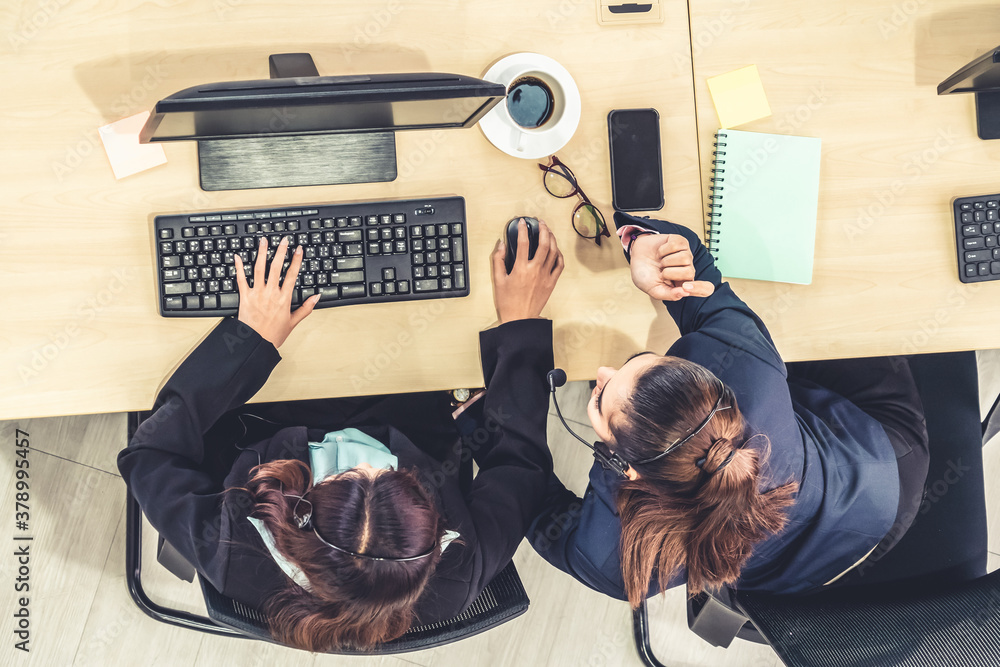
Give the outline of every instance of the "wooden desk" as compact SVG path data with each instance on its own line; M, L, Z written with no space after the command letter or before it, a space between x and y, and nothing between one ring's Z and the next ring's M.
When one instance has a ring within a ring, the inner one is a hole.
M547 312L556 321L556 361L574 378L592 377L599 364L619 363L636 349L664 349L676 332L662 308L632 288L619 248L610 242L599 248L574 236L568 219L574 203L546 195L535 162L514 159L493 148L478 129L397 134L399 177L394 183L210 193L199 190L194 143L165 145L169 164L115 182L96 128L151 107L161 97L202 82L266 77L269 53L310 51L323 75L426 70L481 75L496 59L518 51L539 51L562 62L583 92L583 117L573 141L559 153L607 216L611 217L606 115L612 108L655 106L660 111L667 203L663 215L700 229L703 217L685 1L668 0L662 26L598 27L594 0L570 0L561 3L507 2L500 12L495 2L378 0L371 2L317 0L289 3L232 0L171 2L169 6L120 0L93 9L74 3L16 2L5 11L7 37L0 72L5 88L0 115L5 153L0 175L5 213L0 233L0 284L3 288L0 334L0 419L149 408L161 381L215 323L210 319L161 319L157 313L150 232L153 213L452 194L466 196L471 248L470 298L325 309L307 319L281 350L284 360L256 399L269 400L475 386L481 384L477 332L495 320L487 258L503 223L518 213L546 219L556 232L569 264Z
M738 129L820 137L823 141L815 271L812 285L800 286L733 280L734 289L763 316L786 360L1000 348L1000 282L964 285L958 280L951 198L1000 192L1000 141L983 142L976 137L973 95L936 96L936 85L969 61L997 46L1000 22L995 3L982 0L957 4L944 0L886 3L852 0L829 3L791 3L781 0L697 0L691 3L693 53L703 190L707 187L713 138L718 124L705 79L750 64L757 64L774 115Z

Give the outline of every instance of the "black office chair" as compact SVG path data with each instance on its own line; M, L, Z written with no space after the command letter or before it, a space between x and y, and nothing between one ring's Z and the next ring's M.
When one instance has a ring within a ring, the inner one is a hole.
M924 505L915 523L888 555L870 567L856 584L806 596L785 596L727 590L688 599L688 618L691 629L714 645L728 647L734 638L768 643L786 665L808 667L869 667L882 666L943 667L986 667L1000 665L1000 571L986 575L986 517L981 446L1000 430L996 400L986 420L980 423L975 352L916 355L909 360L925 408L931 455ZM648 667L664 667L651 650L648 618L644 604L633 615L634 640L641 659Z
M208 617L158 605L149 598L142 586L142 513L137 500L127 489L126 557L126 583L130 596L140 609L155 620L207 633L275 642L269 630L267 619L261 612L222 594L198 574ZM521 615L528 609L529 601L514 564L510 562L489 584L466 611L449 621L413 627L401 637L364 652L344 650L332 652L340 654L370 655L402 653L432 648L467 638L493 628ZM196 570L160 536L156 559L179 578L192 582ZM142 418L149 414L132 412L128 416L128 437L130 441Z

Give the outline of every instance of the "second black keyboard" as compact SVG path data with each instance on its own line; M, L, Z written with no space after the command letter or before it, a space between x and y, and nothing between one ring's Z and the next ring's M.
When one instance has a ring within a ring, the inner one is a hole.
M303 246L303 260L292 301L294 307L317 292L322 297L316 308L344 305L465 296L469 294L465 208L462 196L427 199L310 205L157 216L154 221L159 309L163 317L217 317L236 314L239 303L234 254L239 253L252 286L252 272L261 237L267 237L269 263L282 237L290 240L283 275L295 247Z

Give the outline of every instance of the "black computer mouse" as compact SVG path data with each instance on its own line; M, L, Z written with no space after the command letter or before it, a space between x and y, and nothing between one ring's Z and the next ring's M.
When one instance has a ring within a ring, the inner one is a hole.
M535 217L521 216L512 219L507 223L505 231L506 254L505 259L505 265L508 275L512 270L516 257L518 241L518 221L523 218L526 223L529 240L529 250L528 259L533 259L538 246L539 228L539 222Z

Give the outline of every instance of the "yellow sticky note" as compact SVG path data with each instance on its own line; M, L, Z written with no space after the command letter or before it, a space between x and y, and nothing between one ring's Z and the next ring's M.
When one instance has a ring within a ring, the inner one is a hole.
M770 116L771 111L755 64L723 74L709 78L707 82L720 122L721 128L732 128L754 120Z
M167 162L162 145L155 143L139 144L139 134L150 114L149 110L99 128L99 133L112 167L116 179L120 179Z

